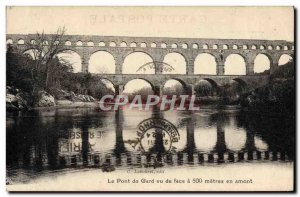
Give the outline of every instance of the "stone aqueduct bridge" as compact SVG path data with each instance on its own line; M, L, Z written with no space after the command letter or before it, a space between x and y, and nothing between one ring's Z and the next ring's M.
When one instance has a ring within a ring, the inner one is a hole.
M117 94L122 92L125 84L132 79L143 79L150 83L154 91L161 91L163 84L170 79L177 79L191 94L193 91L194 84L201 79L207 80L214 86L219 86L227 83L231 80L236 80L252 87L256 87L268 83L269 75L254 75L254 60L258 54L264 54L270 59L270 72L272 73L278 66L279 59L281 55L286 54L294 58L294 42L281 41L234 39L209 39L187 38L140 37L106 36L66 35L65 34L63 42L63 50L72 50L80 55L82 62L82 72L88 72L88 65L90 56L97 51L106 51L113 55L115 62L115 74L96 74L99 78L104 78L110 81L114 84ZM147 54L152 58L154 62L163 62L165 56L169 53L175 52L180 54L185 58L186 64L186 74L162 74L161 69L156 68L155 75L133 74L122 74L122 67L125 57L134 52L143 52ZM206 53L210 54L214 57L217 64L216 71L217 75L202 75L194 74L194 63L197 56L202 53ZM246 75L239 76L237 75L224 75L224 67L226 59L230 54L237 54L244 58L246 69ZM19 34L7 34L7 42L16 46L21 50L25 51L29 49L25 43L34 42L36 35L32 34L25 35ZM45 44L49 44L54 36L50 34L45 36Z

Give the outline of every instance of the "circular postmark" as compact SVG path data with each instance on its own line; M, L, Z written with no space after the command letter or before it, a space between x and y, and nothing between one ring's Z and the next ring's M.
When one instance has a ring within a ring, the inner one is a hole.
M178 142L180 140L180 136L178 131L177 129L172 123L165 119L161 118L150 118L144 120L138 124L137 129L137 142L138 142L135 147L136 150L141 152L144 153L158 153L163 154L171 152L174 152L176 148L175 148L174 144Z

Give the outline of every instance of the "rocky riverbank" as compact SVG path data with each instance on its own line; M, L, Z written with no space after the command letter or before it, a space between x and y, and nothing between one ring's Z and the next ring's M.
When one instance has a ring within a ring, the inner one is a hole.
M68 107L66 108L75 107L92 107L96 106L96 102L97 100L93 97L89 95L77 94L71 91L60 90L60 89L56 90L53 95L43 90L38 92L36 101L34 103L29 94L19 89L13 87L7 86L6 89L6 110L9 112L28 110L35 108L54 107Z

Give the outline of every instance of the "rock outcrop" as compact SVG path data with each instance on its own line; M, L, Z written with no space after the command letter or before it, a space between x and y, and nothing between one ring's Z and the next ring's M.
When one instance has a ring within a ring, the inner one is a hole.
M38 101L36 105L38 107L47 107L54 106L56 105L54 97L45 91L39 91L38 94Z

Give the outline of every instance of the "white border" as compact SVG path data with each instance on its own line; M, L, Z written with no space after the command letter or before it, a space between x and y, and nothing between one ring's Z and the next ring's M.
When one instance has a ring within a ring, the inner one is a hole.
M5 93L6 75L5 52L6 18L6 6L12 5L19 6L71 6L96 6L94 5L103 6L197 6L267 6L295 6L299 11L300 5L300 0L271 0L267 1L257 0L248 1L244 0L209 0L198 2L191 0L186 0L182 1L176 0L152 0L148 1L136 0L116 0L112 1L102 0L53 0L49 1L35 0L20 1L14 0L0 0L0 17L1 29L0 27L1 34L0 45L1 55L0 60L2 67L0 71L0 89L1 101L0 110L2 114L0 124L1 128L0 132L1 156L1 161L0 196L6 196L10 195L5 188L6 164L5 160L6 150L6 135L5 137L6 125ZM87 194L76 194L46 194L49 195L61 196L66 195L84 196ZM108 196L122 195L120 194L97 194L95 195ZM18 194L18 196L29 195L41 196L44 194ZM297 83L297 98L299 98L299 83ZM298 144L300 134L296 134ZM297 78L299 75L300 69L297 69ZM299 160L299 150L297 150L297 157ZM266 194L252 194L255 195L263 196ZM299 26L299 20L296 20L297 26ZM299 124L300 120L298 115L297 121ZM299 103L297 106L297 112L299 109ZM297 171L299 171L299 165L297 165ZM131 195L142 195L140 194L128 194ZM199 194L203 196L208 194ZM299 189L298 183L296 187ZM296 36L299 34L296 31ZM157 195L162 197L162 194ZM298 51L296 49L297 54L298 56ZM296 47L298 49L298 43ZM168 195L174 195L173 193Z

